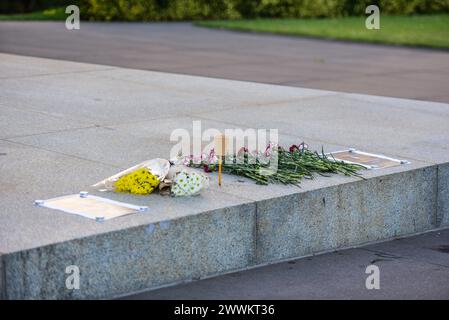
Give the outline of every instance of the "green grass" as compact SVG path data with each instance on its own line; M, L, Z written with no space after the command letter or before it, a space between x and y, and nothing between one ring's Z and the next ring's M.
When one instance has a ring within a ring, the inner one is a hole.
M367 42L426 47L443 48L449 49L449 14L440 14L436 15L406 16L389 16L381 15L380 24L380 30L369 30L365 28L365 21L366 17L348 17L336 19L267 19L245 20L207 21L196 22L196 25L207 27L231 29L235 30L257 32L262 32L300 36L317 37L321 38Z
M65 7L60 8L53 8L35 12L20 14L0 14L0 21L59 21L64 20L69 16L65 12Z

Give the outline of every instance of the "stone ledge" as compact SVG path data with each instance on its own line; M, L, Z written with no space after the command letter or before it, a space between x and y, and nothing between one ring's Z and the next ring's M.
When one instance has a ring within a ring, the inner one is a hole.
M303 193L294 194L276 199L260 201L257 205L257 262L262 263L314 254L318 252L347 247L409 234L417 233L438 227L435 223L437 197L435 186L437 182L436 167L432 166L369 179Z
M0 253L0 300L6 298L6 285L5 280L6 276L4 270L4 266L3 255L4 254Z
M437 225L442 226L449 226L449 162L444 164L438 165L438 206Z
M261 265L350 246L357 246L365 243L418 233L438 227L438 208L447 208L448 202L441 188L437 188L439 171L437 165L424 165L413 168L395 169L393 173L367 172L367 180L340 177L320 178L316 182L304 183L303 188L292 192L289 187L277 186L278 190L285 189L286 194L252 200L228 207L158 221L138 226L12 253L4 256L7 285L5 290L7 299L66 299L107 298L141 290L218 275ZM66 276L64 272L66 265L77 265L81 272L81 290L66 290L65 285ZM309 188L309 185L327 179L328 186ZM263 187L249 184L248 188L257 188ZM335 179L340 183L330 183ZM227 184L232 186L232 179Z

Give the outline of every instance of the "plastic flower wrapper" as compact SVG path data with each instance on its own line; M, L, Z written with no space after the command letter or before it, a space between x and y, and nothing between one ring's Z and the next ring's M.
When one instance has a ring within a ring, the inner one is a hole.
M131 178L125 179L117 185L117 183L121 178L134 173L142 175L141 177L133 177L140 180L148 179L148 183L154 184L147 174L145 174L142 170L139 174L139 169L146 169L158 182L156 186L162 181L164 180L170 168L170 164L168 160L162 159L153 159L151 160L145 161L123 171L116 174L93 185L93 187L98 189L102 191L115 191L120 185L120 189L130 189L125 182L130 183ZM139 189L133 189L140 194L146 194L144 193L140 193L147 189L146 185L143 190ZM134 192L128 190L128 192Z
M172 182L171 189L171 194L176 197L183 196L191 196L198 195L201 191L209 186L209 178L203 174L198 172L193 171L184 169L179 169L174 175Z

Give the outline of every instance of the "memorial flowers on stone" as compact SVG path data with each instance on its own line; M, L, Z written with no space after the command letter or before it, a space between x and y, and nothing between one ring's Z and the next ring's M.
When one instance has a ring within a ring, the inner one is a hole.
M270 143L267 146L264 152L250 151L246 148L242 147L236 154L225 156L222 166L223 172L228 174L242 176L253 180L258 184L267 185L271 183L293 184L298 185L302 179L313 179L315 175L319 175L326 176L332 173L337 173L352 176L361 176L357 171L364 167L357 165L335 160L331 155L326 155L322 149L321 153L315 151L311 151L306 143L303 142L297 145L293 145L287 150L280 146ZM215 152L213 148L208 156L203 154L200 158L192 156L184 158L184 164L190 167L197 168L202 168L207 172L217 171L217 159L213 156Z

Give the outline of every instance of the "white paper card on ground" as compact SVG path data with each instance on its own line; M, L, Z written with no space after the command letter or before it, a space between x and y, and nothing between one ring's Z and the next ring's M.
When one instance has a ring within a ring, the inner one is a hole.
M36 205L48 208L62 211L67 213L74 214L99 221L107 220L118 217L143 211L147 211L147 207L138 206L108 199L92 195L89 195L80 193L80 194L69 195L41 201L36 200Z
M402 160L396 159L382 155L369 153L357 150L352 148L347 150L332 152L328 154L332 159L332 156L335 160L360 165L368 169L378 169L392 167L405 164L410 164L410 162L406 160Z

